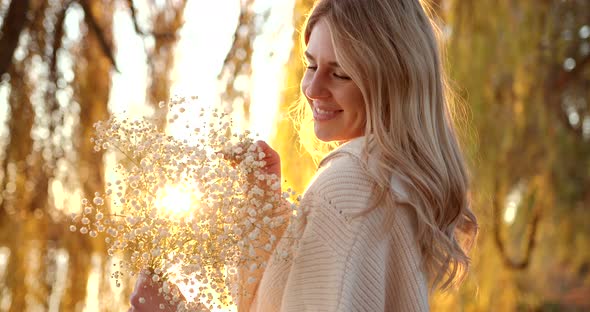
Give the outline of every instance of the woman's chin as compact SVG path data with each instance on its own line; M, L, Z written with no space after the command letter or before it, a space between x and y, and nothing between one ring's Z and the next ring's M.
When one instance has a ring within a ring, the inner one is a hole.
M362 132L357 135L348 134L337 134L332 131L326 131L323 129L318 129L317 126L314 130L316 138L322 142L327 143L332 143L336 142L341 143L346 142L358 137L362 136Z
M330 134L320 130L316 129L315 134L316 138L321 141L325 143L329 143L335 141L337 141L336 140L333 135Z

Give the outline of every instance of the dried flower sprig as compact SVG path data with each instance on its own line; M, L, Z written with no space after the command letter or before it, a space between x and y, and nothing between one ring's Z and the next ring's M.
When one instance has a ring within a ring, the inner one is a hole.
M119 270L113 276L118 281L124 274L135 275L148 268L154 281L164 280L160 290L172 304L178 304L178 310L211 310L215 302L230 306L241 288L237 272L245 268L252 270L266 266L265 257L259 257L260 252L273 252L278 235L290 220L298 215L298 205L285 200L295 195L290 191L281 193L281 181L275 176L264 172L264 154L248 133L236 134L231 132L231 120L227 114L201 107L199 116L204 125L192 129L190 139L178 139L165 133L146 118L135 120L113 116L109 119L95 124L96 136L93 140L96 151L114 151L124 156L116 168L119 179L107 185L106 190L94 194L94 198L82 200L82 212L74 216L70 230L105 239L109 255L121 257ZM183 189L176 195L185 198L186 212L174 213L162 206L162 198L171 189ZM181 97L160 105L169 109L170 123L176 122L189 104L194 108L195 102ZM192 301L180 300L182 296L169 282L183 281L194 286L191 290L196 299Z

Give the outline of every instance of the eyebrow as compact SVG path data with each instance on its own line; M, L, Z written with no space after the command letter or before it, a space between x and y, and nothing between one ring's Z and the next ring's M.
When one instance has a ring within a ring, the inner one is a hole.
M304 53L307 58L312 61L315 61L315 58L307 51L304 52ZM340 68L340 65L336 62L333 61L328 63L328 65L332 67L336 67Z

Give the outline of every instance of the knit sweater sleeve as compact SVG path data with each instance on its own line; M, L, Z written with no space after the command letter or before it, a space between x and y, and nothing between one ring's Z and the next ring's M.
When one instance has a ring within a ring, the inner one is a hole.
M252 303L255 297L262 276L264 272L264 267L258 266L252 270L247 267L242 266L238 268L237 281L238 288L235 300L236 302L238 311L250 311ZM289 220L291 213L290 203L286 200L282 200L282 205L277 209L273 216L275 217L282 216L285 220ZM257 264L267 263L274 249L267 251L261 248L255 250L255 254L254 258ZM287 224L283 225L273 229L271 234L277 237L281 237L287 226ZM263 245L270 241L269 240L270 235L264 235L260 244Z

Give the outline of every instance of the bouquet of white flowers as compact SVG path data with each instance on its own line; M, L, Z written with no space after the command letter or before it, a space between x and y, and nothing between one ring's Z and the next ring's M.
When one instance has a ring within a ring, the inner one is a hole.
M285 200L295 196L290 191L281 193L281 180L263 170L265 156L247 132L243 134L232 133L228 114L200 109L200 117L210 119L201 126L192 129L192 140L174 138L155 126L148 119L132 120L114 117L96 124L95 150L113 151L124 156L115 169L120 178L90 199L84 199L81 213L74 215L70 230L102 239L107 243L109 256L120 257L119 268L114 277L118 281L123 274L135 275L148 268L154 281L163 280L162 292L171 303L177 304L181 295L170 283L179 282L192 285L193 300L184 301L178 306L180 310L207 310L214 307L214 303L231 306L235 297L242 288L236 273L245 268L252 269L264 267L266 257L260 257L260 251L272 252L277 241L274 230L282 227L297 215L298 205ZM190 209L183 213L174 213L161 207L161 198L172 186L190 199ZM185 110L188 100L179 97L166 104L173 116L169 121L174 123Z

